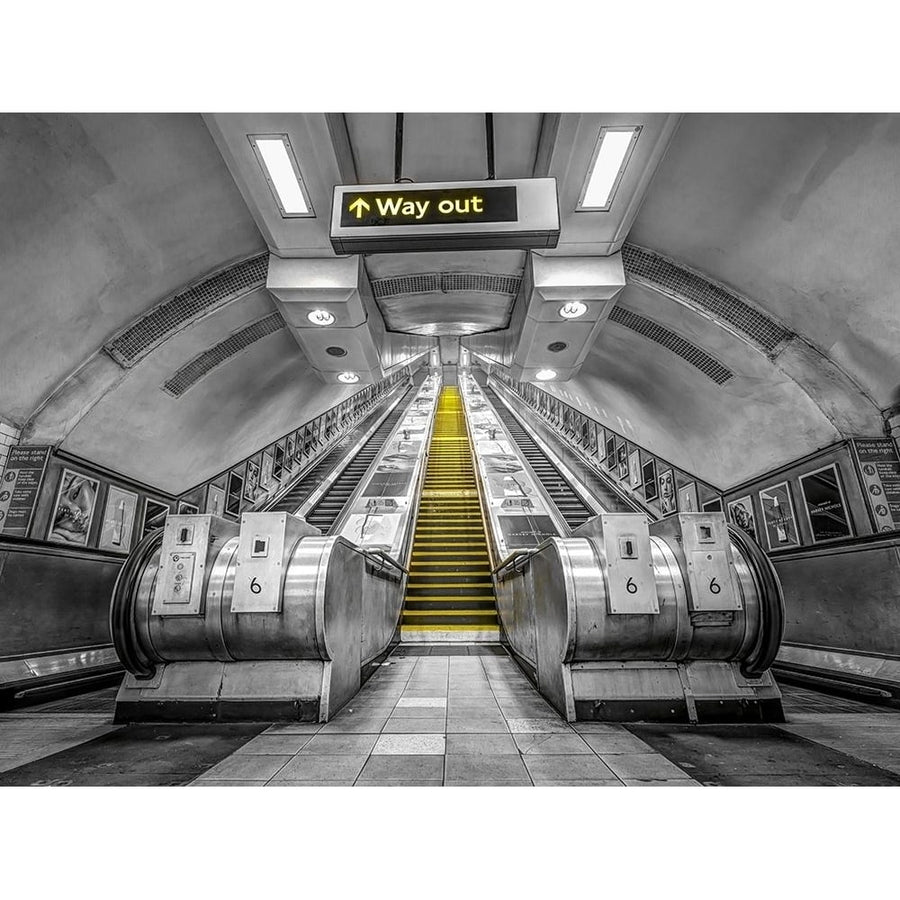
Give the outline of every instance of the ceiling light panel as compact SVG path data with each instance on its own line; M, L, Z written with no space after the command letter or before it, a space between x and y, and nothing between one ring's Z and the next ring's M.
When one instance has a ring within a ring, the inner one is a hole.
M275 199L281 214L284 218L305 217L313 217L314 213L302 177L299 166L290 143L289 137L285 134L272 134L268 135L248 135L252 148Z
M608 211L610 208L641 131L641 126L618 126L601 128L582 192L576 211Z

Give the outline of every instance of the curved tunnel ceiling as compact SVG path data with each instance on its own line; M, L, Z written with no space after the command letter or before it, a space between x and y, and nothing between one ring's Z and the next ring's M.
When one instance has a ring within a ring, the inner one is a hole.
M632 275L577 378L550 388L681 467L724 488L848 435L882 433L882 412L900 403L900 303L897 296L900 116L690 115L684 116L651 183L627 240L732 290L785 329L788 339L766 349L650 280ZM266 243L203 117L192 115L0 115L0 268L3 272L0 416L25 429L23 439L50 443L172 492L183 491L353 392L320 382L289 332L277 326L205 375L176 399L161 387L200 354L277 310L265 288L251 290L186 324L128 370L101 350L104 344L159 303L224 268L267 252ZM495 252L367 256L365 266L388 329L416 334L464 334L506 327L515 299L506 280L522 278L526 253ZM424 115L407 117L404 173L419 180L484 177L483 116ZM530 176L540 161L556 165L541 148L544 120L537 113L496 116L498 177ZM344 116L358 180L393 180L393 114ZM724 365L733 376L716 381L682 354L652 338L659 327ZM555 138L568 167L575 155L565 143L585 129L564 119ZM465 291L461 275L492 276L479 284L508 289ZM421 275L432 276L426 290L410 291ZM556 253L584 252L584 245L570 244ZM591 232L579 219L579 241Z

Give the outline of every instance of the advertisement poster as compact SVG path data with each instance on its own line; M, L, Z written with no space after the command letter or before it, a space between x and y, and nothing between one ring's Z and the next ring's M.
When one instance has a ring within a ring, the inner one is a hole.
M707 502L702 505L702 511L711 511L722 512L722 502L721 498L716 498Z
M286 439L285 446L285 455L284 462L285 468L289 471L293 468L296 448L295 440L293 436L291 436Z
M229 473L226 494L226 502L225 511L227 515L236 517L240 514L241 499L244 483L242 475L237 472L233 471Z
M753 506L751 496L747 496L737 499L728 503L728 513L730 521L758 541L759 537L756 527Z
M661 512L664 516L676 512L677 508L677 504L674 475L672 468L659 474L659 499Z
M183 501L179 501L177 509L179 514L195 515L199 513L199 507L193 504Z
M852 536L851 529L845 501L839 479L836 464L799 477L806 511L814 543Z
M260 470L259 463L254 460L249 460L247 466L247 478L244 491L244 495L245 499L251 502L255 501L260 491L259 485L260 479Z
M94 513L100 481L64 468L62 472L47 538L47 540L73 545L86 546Z
M900 462L894 442L888 438L877 439L856 439L852 443L861 474L865 493L874 522L875 532L889 532L900 528Z
M51 448L47 446L19 446L10 448L5 469L0 482L0 533L26 536L30 527L40 488L44 478Z
M163 527L165 520L170 510L168 505L147 499L145 504L144 521L141 536L142 538L147 535L150 531Z
M98 545L100 549L126 553L130 551L138 497L136 494L110 485L107 496L102 527Z
M678 508L680 512L698 512L699 508L698 495L696 482L692 482L679 488L677 493L678 499Z
M279 481L283 478L284 472L284 450L281 444L277 444L274 449L274 458L272 474L274 479Z
M648 501L656 500L658 496L658 487L656 471L656 463L655 459L649 459L643 466L642 471L645 495L645 499Z
M535 515L503 515L498 518L502 536L504 542L509 549L536 547L549 537L557 536L558 532L549 516Z
M642 476L640 458L640 452L637 448L630 452L628 459L629 477L629 486L633 489L640 487L642 483Z
M206 507L206 513L221 517L224 513L224 509L225 493L224 489L215 485L209 485L208 489Z
M611 470L615 467L616 463L615 439L613 435L606 438L606 466Z
M617 475L620 480L626 478L628 474L628 456L627 445L623 443L617 449Z
M267 491L272 483L273 477L273 468L274 462L273 457L269 452L264 452L262 458L262 462L259 483L260 487Z
M763 513L763 522L769 550L775 550L799 546L799 541L794 511L788 484L784 482L759 492L759 498Z

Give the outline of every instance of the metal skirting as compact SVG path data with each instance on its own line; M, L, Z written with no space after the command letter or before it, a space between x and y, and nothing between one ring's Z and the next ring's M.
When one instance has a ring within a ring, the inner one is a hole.
M91 673L96 670L118 666L120 662L112 646L100 647L29 656L15 659L0 660L0 686L4 689L25 689L31 683L43 682L53 679L64 680L68 677L77 678Z

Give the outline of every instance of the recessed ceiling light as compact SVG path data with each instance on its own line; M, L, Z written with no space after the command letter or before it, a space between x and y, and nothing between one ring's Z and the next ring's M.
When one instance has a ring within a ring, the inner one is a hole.
M628 126L626 127L606 127L601 129L583 189L576 210L608 211L641 130L641 126Z
M562 306L559 310L560 316L566 319L574 319L584 315L587 311L587 305L580 301L569 301Z
M546 381L554 379L556 376L556 371L551 369L542 369L537 372L535 376L537 380L542 381Z
M328 311L323 309L316 309L307 314L307 319L313 324L323 326L332 325L335 321L335 316Z
M283 217L310 217L314 215L299 168L287 134L273 134L271 135L247 135Z
M353 372L341 372L337 377L340 382L348 384L353 384L359 382L359 375Z

